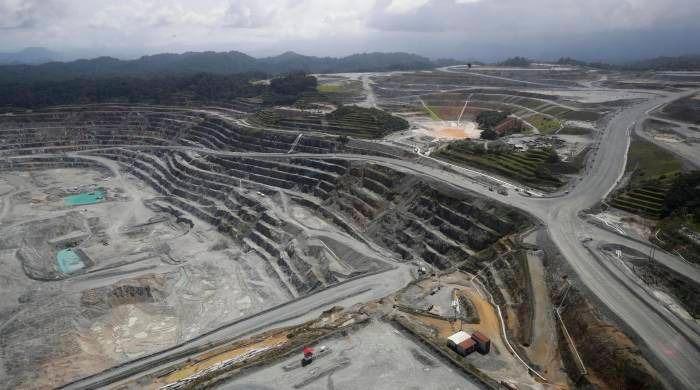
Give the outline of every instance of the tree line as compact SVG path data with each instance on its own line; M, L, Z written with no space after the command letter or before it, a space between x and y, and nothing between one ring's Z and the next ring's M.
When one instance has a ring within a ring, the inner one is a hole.
M0 84L0 107L21 108L36 108L59 105L102 103L112 102L158 104L179 104L185 101L210 102L222 102L231 101L237 98L262 96L267 97L266 102L272 104L295 101L302 93L316 89L316 78L302 73L295 73L274 79L268 84L251 82L269 77L262 73L252 72L240 74L223 75L207 73L148 77L133 77L121 76L105 78L79 78L55 81L40 81L29 83L8 83Z
M688 173L678 175L674 180L672 185L665 198L663 208L663 213L665 217L677 213L684 215L691 215L695 223L700 224L700 170L696 170Z
M259 72L277 75L299 70L309 73L326 73L428 69L446 64L454 64L449 60L442 60L435 62L425 57L407 53L368 53L356 54L340 58L307 56L289 52L277 56L262 58L255 58L237 51L228 52L191 52L179 54L166 53L147 56L132 60L122 60L110 57L103 57L65 62L51 62L38 65L0 65L0 83L68 80L78 78L135 77L151 77L164 74L179 75L190 75L198 73L208 73L224 75L239 73Z

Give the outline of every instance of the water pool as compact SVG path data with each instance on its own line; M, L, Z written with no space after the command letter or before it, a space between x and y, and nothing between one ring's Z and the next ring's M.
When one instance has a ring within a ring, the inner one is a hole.
M81 257L70 248L64 249L58 252L56 256L59 268L62 273L69 274L77 271L85 267L85 265L80 258Z
M96 190L91 192L85 192L65 197L64 200L66 204L71 206L82 205L86 205L98 203L103 201L105 195L104 191L100 190Z

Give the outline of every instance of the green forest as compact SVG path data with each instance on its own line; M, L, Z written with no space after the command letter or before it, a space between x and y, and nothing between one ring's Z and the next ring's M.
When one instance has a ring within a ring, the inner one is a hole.
M115 77L91 79L83 78L59 81L41 81L30 83L10 83L0 84L0 107L17 108L37 108L56 105L83 104L113 102L158 104L177 104L185 100L203 102L222 102L231 101L237 98L262 96L266 104L284 104L296 101L302 93L316 90L316 78L302 73L294 73L273 79L269 85L251 81L267 78L265 73L250 73L223 75L202 73L192 75L162 76L145 78L135 77Z
M442 60L434 62L425 57L407 53L362 53L339 58L305 56L290 51L274 57L256 58L237 51L228 52L191 52L180 54L161 54L146 56L132 60L122 60L110 57L105 57L67 62L51 62L38 65L0 65L0 83L12 82L29 83L40 81L54 81L81 78L138 77L153 77L161 75L190 75L200 73L227 75L239 73L258 72L274 75L300 71L308 73L325 73L428 69L455 63L450 60Z

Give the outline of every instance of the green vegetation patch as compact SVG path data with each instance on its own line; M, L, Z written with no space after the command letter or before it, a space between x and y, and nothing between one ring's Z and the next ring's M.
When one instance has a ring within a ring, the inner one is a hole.
M424 108L426 112L430 117L433 120L438 121L443 120L437 115L436 111L435 113L436 108L431 108L430 106L426 105Z
M389 133L406 129L410 125L405 120L378 109L353 106L341 106L336 110L325 115L312 111L273 109L260 110L250 117L250 121L265 127L270 127L298 131L315 131L361 138L380 138Z
M686 174L677 175L668 191L667 195L664 202L664 211L667 216L675 213L685 216L692 216L692 226L696 231L700 231L700 171L696 170Z
M156 76L142 78L129 76L78 79L25 83L10 83L0 84L0 106L34 108L56 105L116 102L168 104L181 104L185 101L196 101L200 102L221 101L230 102L238 98L252 98L265 92L269 87L262 84L254 84L249 81L264 77L264 75L256 73L226 75L208 74Z
M668 184L660 184L650 184L635 188L630 188L615 195L610 203L614 207L636 214L656 219L661 218L663 210L664 197L669 188Z
M576 135L583 136L592 134L595 130L585 128L573 127L566 126L561 129L558 134L567 135Z
M253 115L253 121L266 125L274 125L278 123L280 119L280 116L275 110L270 109L266 110L261 110L257 112Z
M534 126L543 134L547 135L552 134L561 128L562 125L561 122L556 119L552 118L539 114L534 115L529 117L525 120Z
M672 212L666 204L669 193L678 193L678 190L671 190L677 187L677 182L681 175L682 164L675 156L663 149L651 143L635 138L630 145L627 163L627 170L632 173L628 186L614 195L610 203L614 207L636 214L655 219L659 219Z
M409 124L405 119L394 116L382 110L374 108L365 108L357 106L341 106L333 112L326 114L326 119L333 121L341 125L364 128L372 131L374 137L382 137L392 132L404 130L408 128Z
M321 94L327 94L329 98L360 96L363 90L362 82L357 80L343 80L339 81L334 81L321 84L317 86L317 92Z
M700 171L694 171L676 176L665 194L662 212L665 218L657 225L658 233L652 236L652 240L658 245L667 250L681 255L684 259L696 263L700 263Z
M700 285L684 275L678 273L661 264L643 259L635 259L631 261L633 270L645 283L654 288L671 294L675 296L694 319L700 318ZM700 258L700 252L696 252L695 259ZM665 240L671 238L664 235Z
M591 111L569 111L560 116L562 119L571 120L585 121L594 122L601 118L601 114Z
M510 145L497 143L490 143L487 151L483 144L467 140L453 141L445 147L433 153L434 157L462 165L473 166L500 174L517 180L531 186L546 189L562 186L562 181L552 172L561 169L561 165L566 164L561 162L555 152L550 149L533 149L523 152L515 151Z
M698 214L684 215L677 213L672 216L664 219L659 222L656 227L658 233L651 236L651 241L670 252L679 254L686 260L700 265L700 240L697 239L700 237L700 219L698 219Z
M541 111L544 113L560 118L572 110L567 108L555 105L553 105Z
M494 128L500 123L508 117L509 113L505 112L497 111L490 111L482 111L477 115L476 120L480 128L485 130Z
M352 80L343 79L339 80L329 80L317 86L313 96L311 94L306 98L300 100L306 103L318 102L329 103L338 106L346 104L352 104L364 99L364 92L362 82L358 80Z
M512 103L525 107L532 109L534 109L543 105L543 102L540 100L524 97L515 97L508 100L507 101L508 103Z
M298 100L306 93L311 92L315 92L317 88L317 79L313 76L308 75L302 72L298 72L275 78L270 81L269 89L263 95L263 102L269 105L292 104Z
M681 171L682 165L680 161L671 153L653 144L635 137L630 144L627 161L627 171L634 171L631 182L633 186L658 179L663 179L675 175Z
M697 124L700 124L700 95L695 95L679 99L671 103L664 107L663 112L664 116L675 120Z
M329 83L327 84L322 84L318 85L317 90L318 92L323 93L336 93L341 92L343 88L342 85L335 83Z

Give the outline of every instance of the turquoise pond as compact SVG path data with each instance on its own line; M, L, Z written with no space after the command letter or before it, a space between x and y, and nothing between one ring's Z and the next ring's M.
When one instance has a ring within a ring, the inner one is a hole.
M100 190L96 190L92 192L85 192L65 197L64 200L66 204L71 206L82 205L86 205L98 203L103 202L105 195L104 191Z
M69 247L68 249L64 249L58 252L56 256L59 268L62 273L69 274L77 271L85 267L85 265L80 258L80 256L71 249Z

